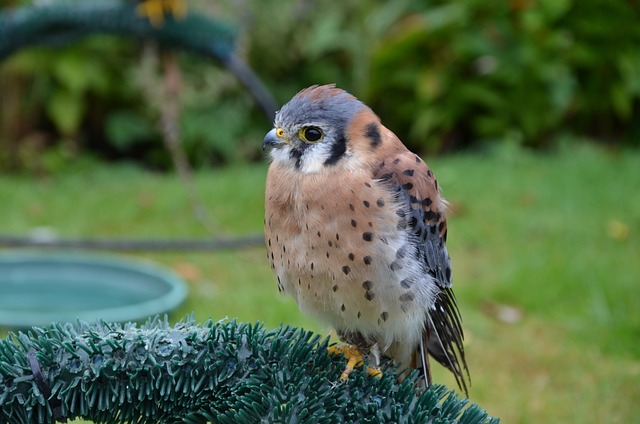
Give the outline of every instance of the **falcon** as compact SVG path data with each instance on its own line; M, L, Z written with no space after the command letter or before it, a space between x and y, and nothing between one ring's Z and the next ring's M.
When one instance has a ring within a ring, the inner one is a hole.
M434 174L421 158L407 149L395 134L384 126L373 111L355 97L332 84L306 88L295 95L275 116L274 127L264 138L263 145L271 160L266 181L265 206L265 239L270 264L276 275L279 290L292 296L303 313L308 313L334 328L339 338L348 345L340 349L349 360L343 379L366 355L376 370L383 357L391 358L401 369L420 369L426 384L432 383L429 355L452 372L460 388L466 393L470 381L465 357L460 314L452 288L452 269L446 245L447 234L446 205Z

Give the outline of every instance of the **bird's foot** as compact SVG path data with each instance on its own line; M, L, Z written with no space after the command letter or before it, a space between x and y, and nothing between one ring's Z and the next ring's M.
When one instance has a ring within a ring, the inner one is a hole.
M344 345L340 346L330 346L328 349L329 355L337 355L342 354L347 360L347 364L340 378L343 381L347 381L351 372L352 372L354 368L364 365L364 354L356 347L352 345ZM379 378L383 375L379 368L369 365L366 369L367 375Z
M186 15L187 12L186 7L185 0L145 0L136 6L136 13L140 16L148 18L152 26L155 27L161 26L164 22L165 13L169 13L177 19L183 19Z

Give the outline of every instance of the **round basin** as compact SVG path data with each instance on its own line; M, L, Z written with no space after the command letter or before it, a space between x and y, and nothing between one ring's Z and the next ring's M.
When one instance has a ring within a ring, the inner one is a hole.
M138 321L157 314L170 311L185 300L187 293L186 284L172 271L149 262L127 259L113 255L93 255L74 253L22 252L0 252L0 326L20 328L49 324L53 322L82 320L87 321L103 320L113 322Z

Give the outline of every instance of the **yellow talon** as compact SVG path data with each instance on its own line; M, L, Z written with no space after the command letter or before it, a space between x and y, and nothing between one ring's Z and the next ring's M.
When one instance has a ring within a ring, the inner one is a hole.
M136 6L136 13L140 16L147 17L153 27L158 27L164 23L165 12L171 13L175 18L180 19L184 18L187 12L185 0L145 0Z
M346 382L354 368L364 365L364 355L359 349L351 345L344 345L342 346L329 346L328 351L329 355L337 355L342 354L347 360L347 364L341 375L341 380ZM371 366L367 366L367 375L379 378L382 376L382 372L378 368Z

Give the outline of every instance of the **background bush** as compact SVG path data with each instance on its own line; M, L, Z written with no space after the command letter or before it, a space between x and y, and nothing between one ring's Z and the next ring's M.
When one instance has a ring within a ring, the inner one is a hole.
M610 144L640 145L640 4L626 1L516 0L505 2L470 0L331 1L327 0L257 0L208 2L192 0L190 10L223 17L237 23L241 30L237 48L282 103L308 84L334 82L364 99L407 144L419 151L438 152L504 140L536 147L552 146L558 138L594 138ZM162 70L153 46L142 46L130 40L97 38L60 49L40 48L24 51L0 65L0 169L54 171L82 151L106 159L129 158L159 169L171 165L156 125L161 105ZM182 140L191 161L199 166L259 159L260 140L269 125L247 94L230 75L199 57L180 55L184 82L180 99Z

